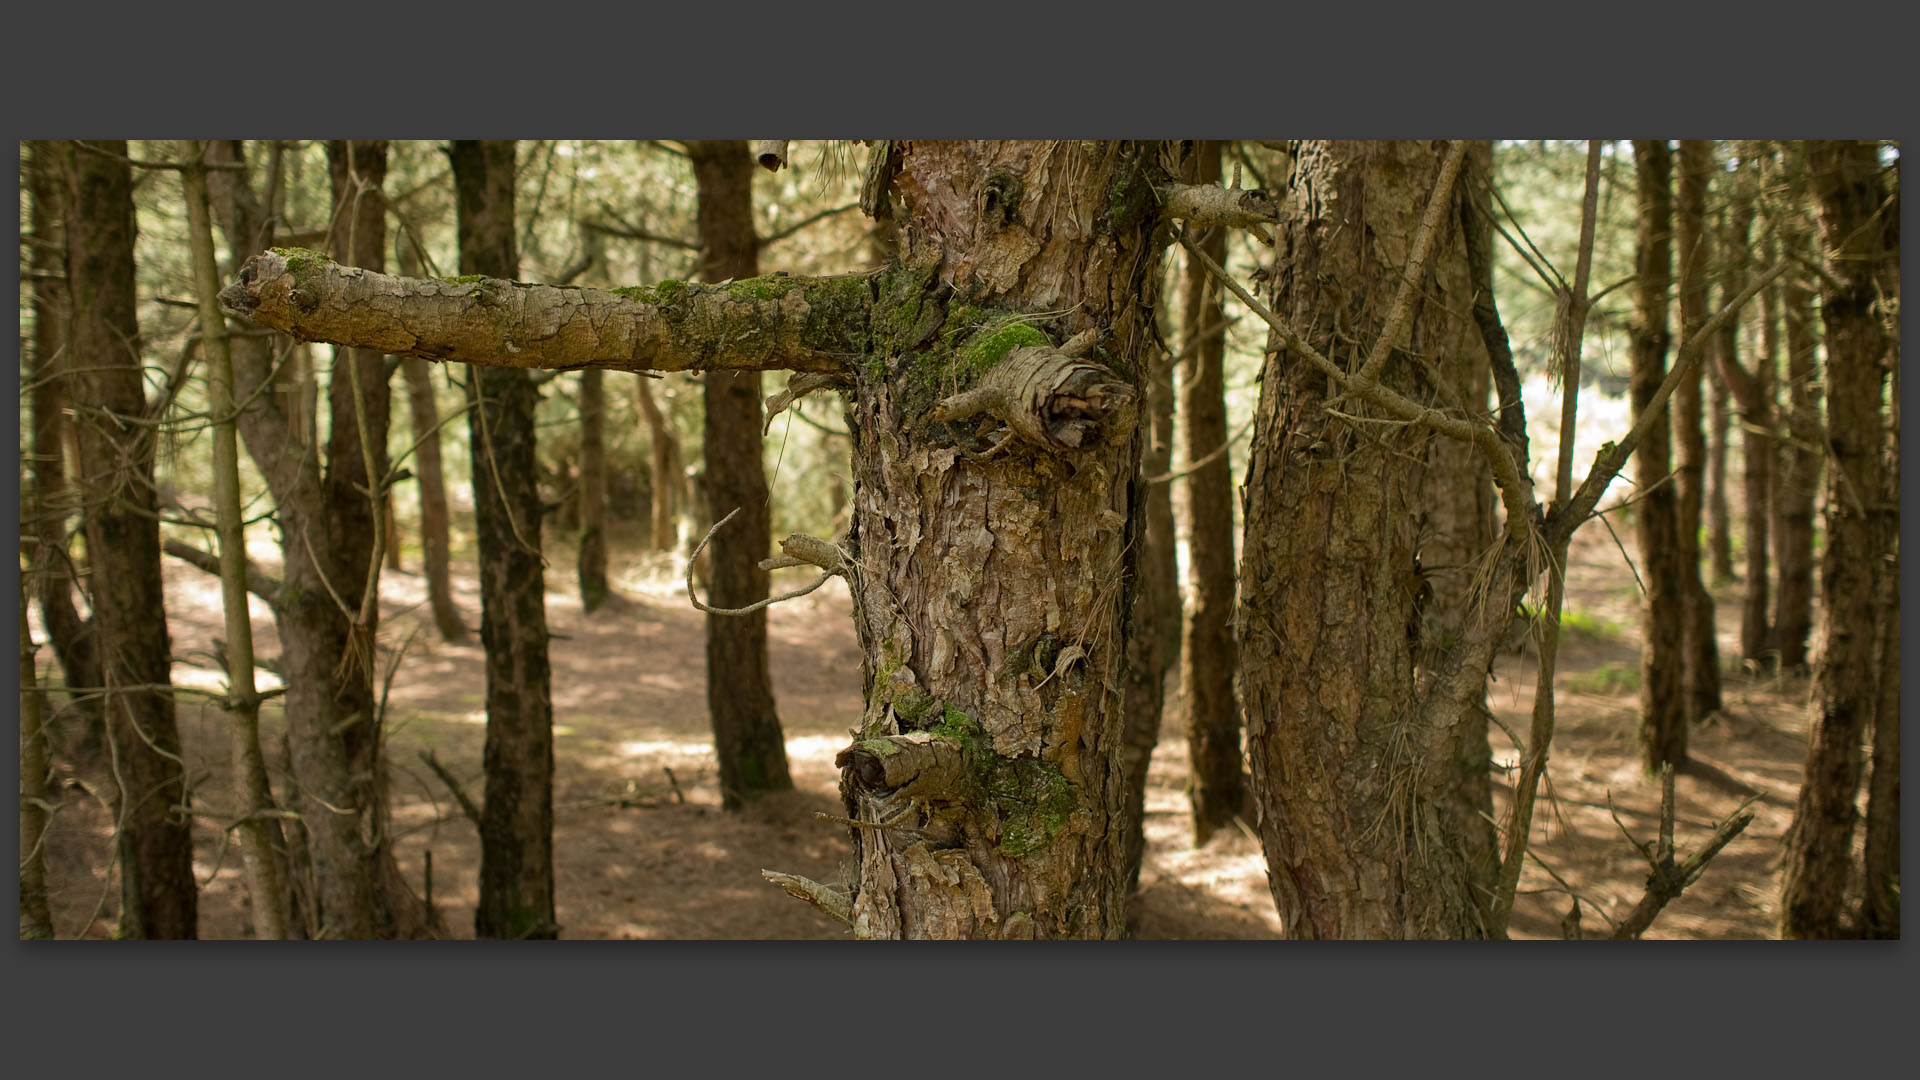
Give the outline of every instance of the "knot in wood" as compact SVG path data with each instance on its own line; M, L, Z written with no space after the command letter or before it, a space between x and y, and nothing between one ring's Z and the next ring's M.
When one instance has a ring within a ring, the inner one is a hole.
M940 402L931 413L935 421L961 420L984 412L995 417L1026 442L1051 450L1084 450L1102 443L1117 444L1132 436L1137 424L1138 391L1098 363L1077 359L1049 346L1012 349L1001 363L988 372L975 387Z

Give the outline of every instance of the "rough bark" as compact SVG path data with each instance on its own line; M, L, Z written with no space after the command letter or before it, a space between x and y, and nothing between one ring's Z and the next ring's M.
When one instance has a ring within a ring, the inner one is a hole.
M1679 461L1675 477L1679 523L1677 536L1683 588L1682 637L1686 718L1689 722L1703 719L1722 708L1713 601L1701 576L1701 537L1708 452L1704 430L1703 368L1697 367L1680 382L1673 396L1672 428ZM1677 253L1682 348L1707 318L1709 246L1705 229L1705 200L1708 178L1714 168L1711 140L1681 140L1679 156L1679 187L1674 220L1674 241Z
M758 565L771 551L771 511L761 448L761 374L757 371L708 371L703 377L706 411L704 432L705 488L713 522L738 509L738 515L709 543L709 604L721 608L744 608L769 596L770 574ZM784 741L773 695L768 653L765 609L743 616L707 615L707 678L709 711L715 739L724 806L734 810L764 793L792 788ZM752 159L744 140L693 141L687 145L699 188L698 230L705 253L699 273L710 282L752 278L757 272L757 241L752 222Z
M862 372L853 422L857 487L852 535L856 624L868 655L863 740L842 754L842 788L852 819L895 827L854 829L861 878L849 914L860 937L1114 938L1124 932L1128 798L1124 769L1123 624L1134 597L1134 542L1140 535L1138 400L1150 359L1157 278L1152 181L1164 175L1151 144L1063 142L895 142L882 145L876 171L895 203L903 263L879 280L874 355ZM893 787L873 784L863 760L930 732L965 763L957 783ZM1019 374L1036 396L958 421L934 419L943 399ZM1042 348L1076 338L1089 349L1078 362Z
M1215 830L1230 825L1245 800L1240 714L1233 687L1238 652L1232 625L1235 598L1232 487L1229 457L1223 454L1185 476L1188 511L1188 584L1193 600L1185 624L1181 655L1179 700L1185 713L1190 770L1188 787L1194 846L1205 844ZM1185 274L1181 356L1177 372L1187 461L1200 462L1225 444L1228 436L1224 395L1225 336L1223 290L1199 262L1189 257ZM1205 141L1196 146L1192 177L1196 184L1217 185L1221 177L1219 141ZM1225 264L1227 229L1216 226L1197 240L1210 259Z
M1649 428L1635 455L1635 524L1645 590L1639 731L1644 767L1652 775L1664 762L1680 770L1687 762L1687 708L1683 694L1685 655L1682 646L1686 586L1678 498L1671 474L1671 425L1664 415ZM1636 246L1635 319L1630 331L1632 355L1630 394L1635 424L1646 413L1667 373L1669 291L1672 280L1672 154L1664 140L1634 141L1639 204Z
M1453 769L1425 758L1449 745L1461 720L1438 700L1415 707L1415 673L1425 557L1417 528L1423 469L1410 468L1437 434L1411 424L1389 423L1371 400L1330 403L1329 376L1280 337L1267 361L1248 476L1246 545L1241 572L1242 681L1261 837L1285 934L1297 938L1469 938L1487 934L1454 812ZM1304 142L1299 145L1276 253L1274 311L1304 332L1304 343L1341 364L1380 340L1414 251L1447 147L1427 142ZM1484 348L1467 314L1474 301L1460 232L1443 220L1402 332L1367 365L1387 388L1457 416L1460 391L1440 376L1461 348ZM1485 694L1485 666L1451 672L1479 689L1450 695L1463 710Z
M1807 272L1796 265L1787 272L1781 287L1786 349L1786 436L1781 454L1776 498L1779 512L1778 541L1779 587L1774 617L1775 641L1783 670L1803 671L1808 664L1808 645L1813 626L1814 518L1823 465L1825 436L1821 420L1821 383L1816 365L1817 333ZM1798 207L1806 190L1798 143L1782 143L1782 156L1792 203L1780 216L1781 246L1789 254L1812 255L1811 237Z
M259 737L260 699L256 689L249 580L236 422L235 380L226 321L219 308L220 273L216 258L205 162L208 144L189 140L180 146L187 163L183 173L194 281L200 309L203 353L207 364L208 410L212 414L214 497L225 634L224 656L228 688L224 706L228 717L231 782L238 803L234 806L255 936L268 941L292 938L293 912L276 820L277 810Z
M86 549L109 763L115 783L116 845L121 877L119 936L130 938L194 938L197 934L197 896L192 861L189 802L170 685L171 651L163 601L154 468L155 428L139 422L147 418L135 287L133 182L124 141L95 144L119 159L65 145L67 280L71 309L68 337L78 444L76 485L84 505Z
M28 180L31 204L34 333L28 402L31 413L30 455L32 484L23 508L33 539L26 563L29 593L37 602L43 623L69 688L102 685L92 630L73 601L74 569L69 544L73 506L66 475L66 460L74 433L64 414L70 379L61 373L70 363L66 342L70 311L65 274L64 177L58 143L29 143ZM104 716L100 699L76 694L61 709L47 711L56 750L82 772L93 776L105 768Z
M1826 497L1826 546L1821 572L1826 647L1816 670L1814 724L1787 857L1782 897L1781 934L1788 938L1832 938L1848 933L1844 918L1862 766L1861 743L1873 728L1880 705L1884 670L1876 649L1881 621L1898 615L1883 609L1882 563L1890 554L1899 516L1885 483L1887 420L1883 415L1885 380L1896 355L1889 300L1897 296L1898 205L1889 201L1873 143L1834 141L1808 144L1808 172L1819 205L1826 269L1820 301L1827 341L1828 449L1831 464Z
M1704 486L1706 551L1711 581L1717 586L1734 581L1731 513L1728 486L1729 431L1733 417L1732 392L1722 366L1711 362L1705 365L1707 413L1706 418L1707 462ZM1737 326L1730 326L1723 333L1737 335ZM1733 285L1726 295L1738 292L1738 285ZM1715 344L1716 353L1723 346Z
M429 603L436 627L446 642L458 644L466 642L469 635L464 619L452 595L450 572L450 515L445 486L439 415L429 364L424 358L403 357L401 366L407 389L411 430L415 446L411 467L415 476L420 504L420 525L424 569L428 585ZM411 277L419 273L418 254L409 242L398 244L400 269Z
M1861 933L1868 938L1896 940L1900 937L1900 593L1901 589L1898 520L1901 389L1897 324L1884 304L1881 310L1889 333L1889 419L1881 504L1885 509L1880 540L1890 557L1882 559L1879 598L1881 605L1877 665L1881 682L1878 706L1874 719L1864 860L1864 892L1860 920ZM1897 263L1885 269L1880 285L1898 301ZM1897 192L1890 218L1898 222Z
M1770 542L1772 466L1774 459L1773 356L1770 350L1751 359L1751 371L1738 357L1739 323L1729 323L1717 336L1715 355L1721 376L1738 409L1742 445L1745 561L1741 625L1741 656L1756 663L1764 661L1773 648L1771 631ZM1722 275L1722 297L1731 298L1744 289L1750 269L1747 245L1754 212L1750 194L1736 189L1729 207ZM1765 339L1772 340L1772 304L1762 304Z
M480 938L528 939L557 937L552 844L553 736L541 534L542 510L535 480L537 391L528 372L513 368L476 366L468 368L469 422L483 604L481 634L486 653L487 732L483 760L485 784L480 825L482 851L475 933ZM514 141L452 141L450 148L456 187L461 273L510 279L518 272L514 217Z
M581 453L580 476L580 527L577 562L579 588L584 611L591 613L605 601L609 593L607 540L605 534L606 490L606 468L604 371L588 368L581 373L580 396Z
M1127 630L1125 710L1125 772L1130 812L1126 836L1126 875L1129 894L1136 892L1146 844L1144 825L1147 782L1153 753L1160 740L1170 653L1178 656L1181 614L1170 481L1150 482L1145 489L1145 550L1137 564L1137 582ZM1172 357L1157 349L1148 376L1145 413L1149 425L1143 438L1142 473L1149 477L1163 477L1171 470L1173 415Z

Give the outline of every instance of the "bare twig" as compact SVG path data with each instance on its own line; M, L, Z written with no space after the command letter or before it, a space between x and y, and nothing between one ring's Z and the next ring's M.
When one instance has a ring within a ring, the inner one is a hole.
M434 753L429 750L421 750L418 755L421 761L439 777L460 805L463 813L476 828L482 827L482 811L473 801L461 785L438 761Z

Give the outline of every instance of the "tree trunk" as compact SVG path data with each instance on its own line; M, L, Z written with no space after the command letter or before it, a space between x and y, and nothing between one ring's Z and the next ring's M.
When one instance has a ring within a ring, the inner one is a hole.
M70 689L103 685L92 627L81 616L73 598L74 572L69 545L69 523L73 509L66 476L67 445L75 438L65 414L71 376L62 375L70 364L66 343L71 312L66 280L64 239L60 223L65 219L63 166L57 142L29 143L29 182L31 205L34 332L29 402L31 413L31 496L23 506L34 539L28 560L29 594L37 599L42 621ZM65 708L48 711L51 731L59 734L53 745L82 772L91 775L105 771L104 713L99 697L74 693ZM61 724L62 713L73 718Z
M1127 632L1124 766L1130 812L1126 836L1126 878L1129 895L1136 893L1146 845L1144 822L1148 775L1162 729L1168 652L1178 652L1180 609L1170 480L1162 480L1145 485L1145 551L1137 564L1138 579ZM1172 357L1157 349L1148 378L1146 416L1150 425L1143 440L1142 473L1149 477L1164 477L1171 469L1173 404ZM1169 621L1175 633L1167 634Z
M423 560L432 615L443 640L460 645L468 640L468 630L452 594L450 575L450 516L445 487L439 416L429 363L421 357L403 357L401 366L407 387L411 430L415 445L412 463L420 501ZM400 271L413 277L420 273L418 252L409 240L398 245Z
M205 159L208 143L184 140L179 146L187 163L183 176L193 274L202 328L202 350L207 363L208 409L213 417L213 478L224 622L231 781L239 805L235 807L255 936L266 941L291 939L293 911L285 874L275 803L259 738L260 699L256 687L244 511L239 466L234 372L225 318L219 307L220 275L215 249Z
M23 587L20 596L20 712L19 933L21 940L51 940L55 935L47 900L44 855L44 839L49 821L46 793L50 766L43 722L43 700L34 657L36 651L27 617L28 595Z
M854 415L856 498L851 547L857 628L866 650L867 706L860 741L839 756L846 797L861 875L848 915L859 937L1111 938L1124 933L1128 807L1124 736L1124 624L1139 587L1131 567L1143 528L1136 412L1155 340L1153 295L1159 280L1152 181L1162 175L1152 144L1072 142L918 142L881 144L876 170L897 199L902 264L876 281L873 355L863 368ZM1043 346L1077 336L1087 355L1077 362Z
M640 375L635 380L635 393L649 433L651 474L651 504L652 544L655 550L673 551L678 543L675 507L675 493L681 490L685 482L684 477L677 475L673 463L676 458L675 437L670 425L655 401L650 388L651 377Z
M480 827L482 851L475 933L479 938L555 938L558 932L554 893L552 830L553 738L541 536L541 505L535 480L537 391L528 372L504 368L469 366L470 435L483 606L481 634L487 656L487 734L484 752L485 791ZM461 273L511 279L518 273L514 216L514 141L455 141L449 145L456 184Z
M1825 435L1821 420L1821 384L1816 365L1817 343L1812 298L1805 271L1797 266L1789 269L1781 287L1786 343L1787 416L1777 489L1779 590L1774 618L1775 640L1783 670L1806 670L1813 619L1814 517L1824 459ZM1781 144L1793 203L1781 215L1780 237L1783 250L1796 255L1813 255L1808 229L1801 222L1800 204L1806 187L1799 143Z
M1404 423L1379 424L1375 405L1348 399L1332 414L1328 376L1277 340L1267 360L1248 479L1241 618L1248 747L1271 886L1287 936L1298 938L1473 938L1487 934L1455 812L1454 769L1422 760L1428 746L1447 745L1462 716L1427 730L1433 710L1415 707L1415 669L1428 556L1416 524L1423 510L1423 460L1431 433ZM1422 234L1423 217L1439 186L1447 144L1423 142L1302 142L1276 251L1275 312L1303 330L1319 353L1344 360L1380 339ZM1447 214L1433 238L1433 259L1417 284L1397 361L1379 368L1381 382L1432 407L1457 415L1461 391L1437 373L1454 370L1459 352L1485 352L1467 312L1474 296L1462 238ZM1437 197L1455 209L1450 178Z
M1683 693L1685 662L1683 627L1686 586L1677 491L1671 477L1670 422L1663 416L1651 426L1635 454L1636 500L1634 513L1645 588L1639 734L1645 768L1650 775L1667 763L1679 771L1687 762L1688 713ZM1665 141L1634 141L1639 203L1635 288L1636 313L1631 332L1632 364L1630 391L1633 420L1637 424L1666 376L1672 256L1672 154Z
M580 529L578 551L578 578L583 608L588 614L597 609L608 597L608 553L605 533L606 465L604 423L605 411L604 372L598 369L587 369L581 373L580 402L581 448L580 483Z
M1195 847L1205 844L1215 830L1230 825L1244 801L1240 714L1233 687L1238 652L1232 625L1235 598L1232 487L1228 454L1220 454L1185 477L1189 521L1188 580L1194 603L1185 623L1180 666L1180 699L1186 715L1190 770L1188 791ZM1200 463L1225 445L1228 435L1224 395L1225 339L1223 289L1198 261L1189 257L1186 270L1179 383L1187 462ZM1192 183L1219 184L1221 143L1206 140L1196 147ZM1218 226L1197 240L1209 258L1225 266L1227 229Z
M1681 381L1673 396L1672 426L1680 460L1675 479L1678 490L1678 541L1683 590L1682 635L1686 721L1698 721L1722 708L1713 601L1701 577L1701 541L1707 449L1703 428L1702 366L1698 366ZM1679 168L1680 180L1673 236L1678 251L1681 340L1683 348L1707 317L1709 247L1705 230L1705 194L1713 163L1711 140L1681 140Z
M1721 378L1737 405L1742 435L1745 566L1741 629L1741 655L1750 662L1763 663L1772 648L1770 618L1770 538L1772 463L1774 458L1772 353L1753 358L1751 371L1738 358L1739 322L1730 322L1719 333L1715 353ZM1749 194L1738 191L1730 208L1722 274L1722 297L1730 299L1744 289L1750 269L1747 248L1754 211ZM1762 318L1770 324L1764 336L1771 339L1772 304L1762 304Z
M1888 424L1883 415L1884 383L1898 347L1889 332L1892 317L1882 300L1897 296L1898 206L1888 202L1874 143L1814 142L1807 149L1810 178L1819 203L1827 271L1821 299L1827 339L1828 440L1831 462L1826 504L1826 549L1822 566L1822 592L1827 645L1816 672L1814 725L1788 853L1783 889L1781 932L1785 938L1833 938L1849 932L1843 924L1844 899L1850 874L1863 741L1876 724L1885 666L1875 652L1880 624L1898 615L1883 608L1881 567L1897 537L1898 513L1885 485L1885 450Z
M67 344L72 359L78 449L76 485L83 498L92 616L107 722L107 746L115 783L116 843L122 881L119 936L129 938L192 938L197 936L197 893L193 870L189 803L170 683L171 651L163 599L154 469L155 429L140 422L147 419L135 286L133 185L125 141L104 141L94 145L118 158L65 145L67 267L71 314Z
M708 505L714 522L737 509L740 513L709 543L709 604L722 608L744 608L769 596L769 574L758 565L771 551L771 515L761 447L761 373L710 371L704 376L706 411L704 448ZM792 789L784 739L774 700L768 657L766 613L763 609L744 616L707 615L707 696L718 758L723 805L734 810L763 793ZM755 163L744 140L722 140L688 143L699 189L698 228L705 252L700 275L710 283L756 275L758 239L753 232L751 183Z

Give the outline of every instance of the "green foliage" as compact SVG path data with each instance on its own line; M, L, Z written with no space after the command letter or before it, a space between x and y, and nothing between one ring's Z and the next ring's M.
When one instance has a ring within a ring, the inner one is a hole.
M1577 692L1598 695L1617 695L1638 692L1641 684L1641 675L1638 665L1610 662L1601 667L1590 671L1566 675L1565 684L1568 689Z

